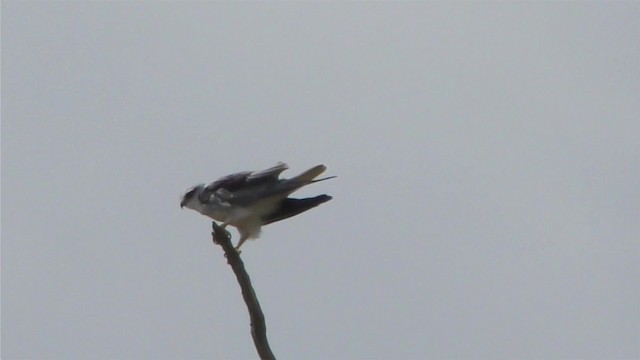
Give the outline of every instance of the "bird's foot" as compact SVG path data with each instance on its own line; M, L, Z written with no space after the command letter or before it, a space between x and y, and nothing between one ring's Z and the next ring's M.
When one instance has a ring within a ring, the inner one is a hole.
M227 230L225 228L226 225L220 226L215 223L216 222L212 222L213 230L213 239L214 243L218 244L217 238L221 236L223 236L229 239L231 238L231 233ZM222 232L223 234L220 233Z

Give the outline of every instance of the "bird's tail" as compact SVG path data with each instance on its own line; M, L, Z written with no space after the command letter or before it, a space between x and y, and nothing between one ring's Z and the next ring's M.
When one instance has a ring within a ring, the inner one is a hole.
M320 179L313 180L327 169L326 166L321 164L311 168L296 176L290 179L298 182L304 182L309 183L321 181L330 179L336 176L332 176Z

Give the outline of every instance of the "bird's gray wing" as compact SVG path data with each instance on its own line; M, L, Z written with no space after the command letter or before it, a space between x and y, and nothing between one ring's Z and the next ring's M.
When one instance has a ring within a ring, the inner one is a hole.
M281 200L286 198L291 194L302 187L312 183L323 181L335 178L335 176L326 177L321 179L306 179L300 180L299 176L289 179L280 179L273 183L262 184L258 184L254 186L247 186L234 192L228 199L223 199L233 205L245 206L262 199L271 198L275 200Z
M251 182L233 192L230 196L225 197L226 193L219 197L232 205L247 206L257 201L269 198L276 201L284 199L297 190L302 187L309 184L334 178L336 176L331 176L319 179L314 178L326 168L322 165L312 168L290 179L278 179L277 174L282 171L277 166L269 170L273 169L276 176L268 180Z
M237 204L250 202L250 199L254 198L263 190L274 186L279 183L278 175L289 167L283 163L280 163L268 169L259 171L245 171L232 174L222 177L206 186L201 195L201 202L208 203L212 196L217 196L223 200ZM240 200L235 199L239 196Z
M224 199L232 205L246 206L260 200L272 197L277 198L285 198L298 189L310 183L309 181L301 181L286 179L281 179L274 183L258 184L243 187L243 188L233 192L231 197Z
M251 173L247 179L247 183L255 184L272 183L277 182L280 174L284 171L288 169L288 165L284 163L280 162L274 166L268 169L259 171L255 171Z
M248 177L253 173L250 171L245 171L228 175L220 178L206 186L205 190L209 192L214 193L219 189L225 189L228 191L232 192L241 188L246 185Z

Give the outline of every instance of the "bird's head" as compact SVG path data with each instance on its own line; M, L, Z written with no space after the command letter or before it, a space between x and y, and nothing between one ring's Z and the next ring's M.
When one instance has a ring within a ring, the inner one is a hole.
M180 207L182 208L186 207L197 211L200 206L199 196L202 192L206 184L200 184L190 188L183 194L181 198Z

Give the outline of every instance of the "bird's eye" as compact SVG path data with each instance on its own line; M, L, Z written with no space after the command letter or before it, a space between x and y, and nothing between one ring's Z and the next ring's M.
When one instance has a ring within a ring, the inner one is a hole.
M195 193L195 189L190 189L192 190L187 191L183 197L185 199L187 199L193 197L194 193Z

